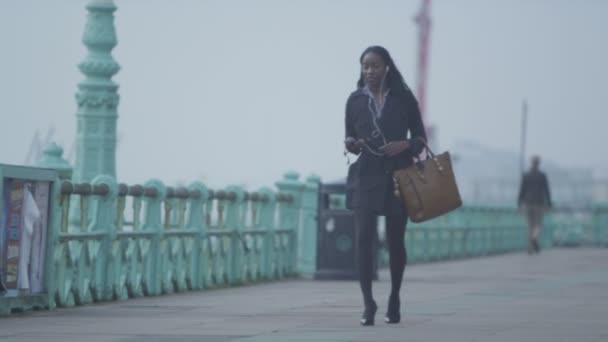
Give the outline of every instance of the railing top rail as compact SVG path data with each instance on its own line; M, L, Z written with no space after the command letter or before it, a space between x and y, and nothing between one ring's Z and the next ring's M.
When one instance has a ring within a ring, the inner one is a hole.
M105 184L75 183L65 180L61 184L61 194L68 195L86 195L107 196L110 192L110 186ZM118 186L118 197L130 196L135 197L159 197L159 191L154 187L147 187L140 185L128 185L121 182ZM167 187L166 192L166 198L191 199L200 199L203 193L198 189L188 189L184 187ZM214 199L219 200L236 201L238 196L237 192L225 190L209 190L208 197L210 200ZM267 203L270 199L269 195L261 192L243 192L245 202L246 201ZM294 199L292 194L281 192L276 193L276 202L293 203Z

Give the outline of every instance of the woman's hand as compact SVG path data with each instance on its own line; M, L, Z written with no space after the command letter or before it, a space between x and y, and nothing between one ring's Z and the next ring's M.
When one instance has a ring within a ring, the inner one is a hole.
M361 149L364 144L365 143L363 139L356 140L356 139L352 137L348 137L345 141L345 146L348 151L355 154L359 153Z
M398 141L390 142L380 148L380 150L384 152L385 155L390 156L390 157L395 156L401 153L410 147L409 141L405 140L401 140L403 141Z

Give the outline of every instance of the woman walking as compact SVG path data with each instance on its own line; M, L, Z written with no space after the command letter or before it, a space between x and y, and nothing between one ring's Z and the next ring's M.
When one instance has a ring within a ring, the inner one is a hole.
M345 147L349 152L359 155L358 160L349 167L347 183L347 206L354 211L357 234L359 278L365 310L360 321L361 325L374 325L377 306L372 293L372 279L373 245L377 216L386 216L386 237L389 250L391 282L392 286L385 318L386 323L397 323L401 320L400 309L400 290L407 258L404 237L408 217L403 202L393 194L393 171L412 165L414 157L419 155L423 149L426 136L417 101L405 82L387 50L379 46L373 46L366 49L360 57L361 70L357 88L348 98L346 105L346 134Z

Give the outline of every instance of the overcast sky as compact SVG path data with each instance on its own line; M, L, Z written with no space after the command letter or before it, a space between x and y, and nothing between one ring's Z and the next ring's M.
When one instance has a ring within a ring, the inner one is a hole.
M413 18L421 1L387 0L213 0L117 0L116 25L119 43L113 55L123 69L114 78L120 84L119 127L121 138L117 156L118 179L128 183L140 183L155 177L170 183L202 180L215 187L236 183L255 187L271 184L290 168L306 176L314 172L329 180L343 177L347 167L342 153L344 104L358 77L358 56L367 45L380 44L388 48L408 82L414 88L417 40ZM438 142L441 149L451 149L458 141L469 140L500 149L519 151L521 99L528 98L530 112L528 150L568 166L608 168L604 139L608 123L608 64L608 1L534 0L433 0L427 122L438 126ZM54 124L58 141L68 150L75 136L75 85L83 79L76 66L87 52L81 41L86 15L83 0L0 0L0 163L23 163L36 128L43 133Z

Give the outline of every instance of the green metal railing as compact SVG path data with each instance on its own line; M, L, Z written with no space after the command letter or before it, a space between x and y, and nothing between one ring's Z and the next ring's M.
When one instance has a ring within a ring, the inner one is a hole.
M296 274L296 252L298 203L292 194L264 189L250 194L237 186L218 191L209 191L203 184L196 183L187 188L168 188L158 181L151 181L142 186L117 185L110 177L99 177L91 184L75 184L65 181L61 183L58 211L62 213L53 259L56 271L51 273L55 303L61 306L83 305L96 301L122 299L241 284L263 280L281 279ZM69 205L75 201L80 202L79 225L71 225ZM128 202L133 206L129 215L125 211Z
M119 300L143 296L152 296L180 291L197 290L281 279L298 274L298 233L301 211L301 194L305 184L297 182L298 174L289 173L277 185L278 190L263 188L255 192L247 192L237 185L214 191L197 182L186 188L171 188L156 180L133 186L117 184L113 178L106 176L97 176L91 184L77 184L57 179L53 182L50 205L52 214L49 224L46 276L44 299L32 303L31 296L22 293L15 297L0 297L0 314L34 308L70 307L100 301Z
M604 204L597 204L590 208L565 208L553 211L548 215L545 226L549 228L551 233L552 245L569 247L570 246L608 246L608 206Z
M527 245L525 224L515 211L501 208L464 207L443 217L420 224L412 224L407 228L406 237L406 245L408 252L408 262L414 263L491 255L524 249Z
M416 263L483 256L524 250L528 248L526 219L524 215L515 208L468 205L443 216L420 224L408 223L405 241L408 254L408 263ZM556 246L608 246L608 206L599 205L593 208L572 209L560 208L553 210L546 215L540 239L541 246L545 248ZM382 226L380 224L380 266L388 266L388 254ZM344 195L332 194L330 198L330 206L334 209L344 209Z

